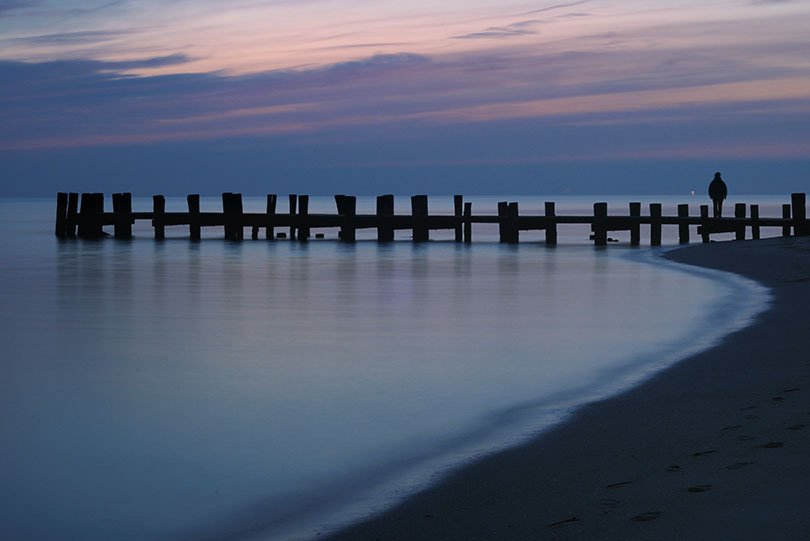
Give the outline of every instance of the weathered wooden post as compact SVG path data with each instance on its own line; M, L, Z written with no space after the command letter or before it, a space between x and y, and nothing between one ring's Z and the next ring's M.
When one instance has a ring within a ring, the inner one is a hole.
M750 207L751 229L752 235L752 239L756 240L760 239L759 209L759 206L756 204L751 204Z
M498 203L498 214L499 236L499 242L504 243L508 242L508 226L507 222L508 216L508 202L504 201Z
M650 210L651 224L651 232L650 237L652 246L660 246L662 237L662 224L661 220L662 212L662 205L659 203L651 203L649 206Z
M791 205L794 236L805 236L810 234L810 229L806 222L806 193L791 193Z
M274 240L274 216L276 212L277 198L277 194L268 194L267 197L266 206L267 224L265 230L265 238L269 240Z
M86 238L99 238L103 237L102 215L104 211L104 198L102 193L88 193L82 195L82 205L79 229L79 236Z
M429 240L429 232L427 220L428 212L428 195L413 195L411 199L413 226L412 233L414 242L424 242Z
M683 221L679 223L679 244L688 244L690 240L689 237L690 237L688 220L689 212L689 204L678 204L677 209L678 217L682 219Z
M68 201L66 223L66 236L70 238L76 237L76 231L78 224L78 204L79 198L78 193L70 192L68 195Z
M343 217L343 224L340 231L339 236L343 241L350 242L355 242L356 238L356 196L335 195L335 199L338 210L338 214Z
M791 220L791 204L782 204L782 216L783 220ZM789 222L786 222L782 228L782 237L789 237L791 233L791 226Z
M113 217L114 234L114 238L119 238L120 231L119 228L120 217L119 214L121 211L121 204L120 193L112 193L111 196L113 212L114 218Z
M235 193L227 192L222 194L223 210L225 229L225 238L228 240L242 240L244 235L242 193Z
M736 224L735 229L735 236L736 240L745 240L745 223L744 221L746 217L746 203L735 203L735 219L742 220Z
M308 211L309 195L298 195L298 202L299 217L298 238L299 241L306 241L310 236L310 232Z
M545 231L545 244L552 246L557 244L557 227L555 203L553 202L545 202L544 205L545 215L547 219Z
M224 228L224 236L226 240L234 240L233 209L234 211L233 202L233 192L222 192L222 205Z
M98 220L95 215L97 211L97 201L96 194L92 193L82 193L78 218L78 236L82 238L97 238L100 236L97 225Z
M379 242L392 242L394 238L393 218L394 212L394 196L391 194L377 196L376 201L376 211L378 223L377 232Z
M94 195L95 205L94 203L95 213L95 224L94 224L96 236L100 238L104 236L103 225L103 217L105 204L104 193L96 193L92 195Z
M464 242L469 244L472 240L472 223L471 219L472 215L472 202L464 202Z
M118 239L130 239L132 236L132 218L131 214L132 210L131 193L119 193L113 195L114 229L114 237Z
M189 194L187 197L187 202L189 214L189 229L190 239L194 241L201 240L200 202L200 194Z
M56 214L55 227L55 235L59 238L65 238L67 234L67 216L68 194L64 192L58 192L57 195Z
M242 240L244 237L243 203L243 202L241 193L233 193L234 209L233 217L234 219L234 226L235 240Z
M296 216L297 198L297 194L289 194L288 198L289 200L289 214L291 222L290 221L289 236L290 240L294 240L296 237Z
M510 202L508 206L508 230L509 234L508 243L519 243L519 217L518 202Z
M641 225L640 221L641 213L641 202L629 202L630 228L630 234L631 240L630 242L632 246L640 246L640 237Z
M153 217L152 224L154 229L155 240L163 240L165 236L164 213L165 215L165 197L162 195L153 195Z
M454 216L456 217L455 234L455 242L459 243L463 241L463 195L454 195Z
M596 246L607 246L607 224L608 204L605 202L598 202L593 204L594 214L594 218L592 227L592 231L594 236L594 241Z
M709 210L708 205L700 205L700 209L701 225L700 229L702 242L705 243L710 243L709 222Z

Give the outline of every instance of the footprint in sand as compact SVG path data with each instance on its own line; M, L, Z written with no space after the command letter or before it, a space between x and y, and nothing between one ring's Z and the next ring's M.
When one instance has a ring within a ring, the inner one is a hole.
M602 509L602 514L608 514L615 510L619 506L621 502L618 500L610 498L604 498L600 500L600 506Z
M687 491L691 493L696 493L705 492L711 490L712 486L713 485L707 484L703 484L701 485L695 485L688 488Z
M770 449L776 448L780 448L784 446L784 442L770 442L765 444L757 446L755 447L759 448Z
M628 485L633 483L633 481L622 481L624 482L620 482L611 484L605 486L606 489L612 489L617 488Z
M737 462L737 463L726 466L726 469L731 470L731 471L738 470L751 465L754 463L752 462Z
M575 516L562 520L552 523L547 526L549 528L557 528L576 522L578 522L579 519Z
M649 511L633 517L631 520L637 522L646 522L654 520L659 518L662 513L658 511Z

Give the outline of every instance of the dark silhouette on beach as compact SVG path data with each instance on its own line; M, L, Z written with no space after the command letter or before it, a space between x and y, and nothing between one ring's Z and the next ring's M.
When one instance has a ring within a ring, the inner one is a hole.
M728 191L725 182L722 180L720 172L716 172L713 179L710 184L708 190L708 194L712 200L713 204L713 215L716 219L722 217L722 208L724 199L727 197Z

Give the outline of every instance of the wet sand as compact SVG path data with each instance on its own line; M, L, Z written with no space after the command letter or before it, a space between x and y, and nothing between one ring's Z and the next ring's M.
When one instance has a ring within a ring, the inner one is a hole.
M329 537L334 540L619 539L796 539L810 536L810 259L810 238L777 239L695 245L668 253L671 260L734 272L758 281L772 289L774 304L750 326L729 336L719 345L685 360L622 395L586 406L567 422L526 445L493 455L459 471L386 513Z

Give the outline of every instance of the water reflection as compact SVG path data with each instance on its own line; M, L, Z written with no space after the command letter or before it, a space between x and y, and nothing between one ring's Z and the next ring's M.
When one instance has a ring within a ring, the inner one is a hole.
M0 522L32 539L177 539L206 527L247 523L271 530L290 518L325 511L324 494L343 500L408 471L407 481L475 452L498 446L555 415L557 410L616 382L629 360L659 355L660 345L695 340L707 305L725 306L727 292L708 279L624 260L622 250L564 246L432 243L242 242L168 240L155 243L147 233L131 242L71 242L7 246L15 262L1 261L5 279L0 292L14 309L1 314L5 352L0 368L0 427L5 444L0 450L0 481L7 490L0 497Z

